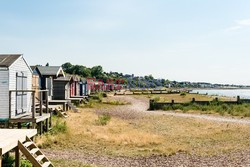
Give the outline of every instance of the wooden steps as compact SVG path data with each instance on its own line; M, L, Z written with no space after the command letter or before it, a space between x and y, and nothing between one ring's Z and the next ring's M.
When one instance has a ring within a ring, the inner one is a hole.
M67 103L70 108L75 112L79 112L79 110L73 105L75 104L72 104L69 100Z
M68 114L59 107L60 108L55 108L56 113L60 116L66 118L68 117Z
M23 143L22 144L19 140L18 143L18 147L20 150L32 164L35 167L54 167L54 165L49 160L41 151L30 138L26 137L26 141Z

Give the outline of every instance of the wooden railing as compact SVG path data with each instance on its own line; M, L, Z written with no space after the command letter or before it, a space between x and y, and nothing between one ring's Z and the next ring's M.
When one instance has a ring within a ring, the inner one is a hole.
M33 90L10 90L9 93L9 119L13 118L12 117L12 104L11 106L12 98L12 93L18 93L16 92L27 93L31 93L32 102L31 106L32 118L34 119L36 115L36 101L35 94L37 91ZM39 90L38 92L39 94L40 99L36 99L39 101L39 115L42 116L43 112L43 105L45 104L46 109L46 113L49 113L48 104L48 90ZM45 100L43 100L43 98L45 95Z

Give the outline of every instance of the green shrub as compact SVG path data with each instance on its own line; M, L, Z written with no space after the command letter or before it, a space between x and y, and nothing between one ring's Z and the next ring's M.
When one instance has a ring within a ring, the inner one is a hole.
M58 118L54 121L56 121L55 125L53 126L51 132L52 134L65 133L67 130L67 126L66 121L65 121L61 119Z
M108 124L108 123L111 119L111 115L107 114L105 114L98 116L98 119L96 120L96 124L99 125L103 126Z
M80 106L80 102L78 101L74 101L73 103L76 107Z
M186 96L186 92L182 92L181 91L180 96Z
M33 165L27 160L21 160L21 165L19 166L24 167L33 167Z
M95 103L95 100L91 99L85 104L80 105L81 108L93 108Z
M175 104L177 105L172 105L173 110L183 110L184 108L184 106L180 104Z
M93 95L89 97L93 100L96 100L100 102L102 102L103 98L103 93L101 92L99 93L98 93L94 95Z
M155 102L159 102L160 101L160 97L158 96L156 96L151 99L155 101Z
M162 109L165 111L173 110L172 106L170 105L164 105Z
M103 91L102 96L104 97L108 97L107 93L104 93Z
M10 156L9 157L6 153L3 157L2 163L3 165L3 167L12 167L13 166L15 161L14 157Z

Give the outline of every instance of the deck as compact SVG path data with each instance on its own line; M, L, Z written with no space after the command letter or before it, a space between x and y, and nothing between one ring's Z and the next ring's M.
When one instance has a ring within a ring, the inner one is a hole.
M0 167L2 166L2 155L3 155L8 152L14 149L16 149L16 156L19 156L18 146L18 142L19 140L22 144L26 139L26 136L30 138L34 137L37 133L37 130L35 129L0 129L0 163Z
M49 106L58 105L62 105L63 106L63 110L66 111L68 110L68 104L69 100L51 100L47 103L49 103Z
M18 146L18 141L23 142L26 140L26 136L30 138L34 137L37 133L37 130L35 129L0 129L0 155L2 155L8 152Z
M76 97L77 96L69 98L66 100L70 100L72 102L76 102L80 103L86 98L82 97L78 97L80 96Z
M12 117L9 121L9 122L14 123L23 123L30 122L37 123L47 120L45 119L49 119L51 116L51 114L49 113L44 113L41 115L38 113L35 114L35 118L32 118L32 113L28 113L30 114L21 115L21 116Z

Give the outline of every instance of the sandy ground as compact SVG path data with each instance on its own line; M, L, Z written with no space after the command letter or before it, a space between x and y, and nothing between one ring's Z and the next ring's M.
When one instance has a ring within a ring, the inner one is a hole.
M202 157L180 153L175 155L169 156L162 156L140 157L133 158L127 157L113 157L105 155L89 154L76 151L69 151L47 150L43 150L49 158L57 159L61 159L74 160L76 161L99 166L116 167L181 167L221 167L239 167L237 166L245 167L250 166L250 149L244 151L231 153L218 156L206 157ZM149 99L137 97L129 96L115 96L113 97L108 97L111 99L122 100L131 102L131 105L117 106L113 108L105 109L99 109L95 111L98 115L104 112L109 112L111 115L123 118L124 119L136 119L144 116L150 114L158 114L175 116L182 117L190 117L198 119L203 119L211 121L232 123L243 124L250 124L250 119L242 119L227 117L215 116L196 114L190 114L161 111L148 111L149 105Z
M114 97L109 97L110 99L127 101L131 103L131 105L121 106L116 107L114 110L120 114L118 115L127 115L127 116L132 118L133 117L140 116L143 114L154 114L165 115L181 117L195 118L199 119L203 119L211 121L220 122L233 123L250 125L250 119L246 118L227 117L223 116L217 116L202 114L179 113L178 113L171 111L150 111L148 110L149 106L149 99L137 96L136 98L132 96L112 96ZM111 114L115 113L111 110L110 113ZM121 112L123 113L125 114L121 114Z

